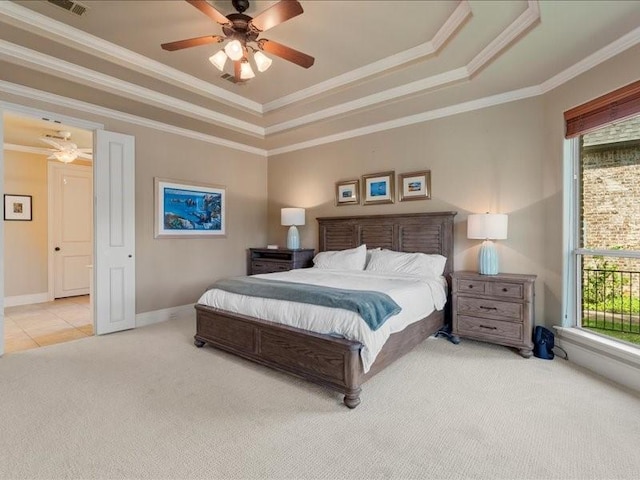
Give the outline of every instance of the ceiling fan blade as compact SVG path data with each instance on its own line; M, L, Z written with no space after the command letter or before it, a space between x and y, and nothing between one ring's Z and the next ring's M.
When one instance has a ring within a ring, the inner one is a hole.
M302 67L307 68L311 67L314 64L315 58L274 41L263 39L259 39L258 44L260 49L294 63Z
M46 137L41 137L40 140L45 143L59 150L64 148L64 145L60 142L54 139L53 139Z
M190 4L198 9L203 13L209 17L216 22L222 25L226 25L230 23L229 19L218 11L205 0L185 0Z
M92 148L77 148L76 150L79 152L90 154L92 154Z
M299 2L295 0L281 0L280 2L267 9L251 20L251 25L261 32L263 32L275 26L303 13L303 9Z
M191 47L214 43L219 43L223 41L224 37L219 36L215 35L211 35L207 36L199 37L166 43L162 44L161 47L165 50L169 51L173 51Z
M76 152L78 157L86 159L91 160L93 159L92 154L88 153L80 152Z
M241 62L239 59L238 61L234 61L234 73L236 83L241 81Z

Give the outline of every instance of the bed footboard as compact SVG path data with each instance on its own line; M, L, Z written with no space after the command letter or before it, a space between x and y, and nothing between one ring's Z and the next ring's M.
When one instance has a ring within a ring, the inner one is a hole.
M208 343L215 347L275 369L289 373L329 388L344 394L344 404L350 408L354 408L359 404L363 371L360 356L362 345L358 342L315 333L221 310L199 304L195 306L197 313L197 325L194 343L198 348Z

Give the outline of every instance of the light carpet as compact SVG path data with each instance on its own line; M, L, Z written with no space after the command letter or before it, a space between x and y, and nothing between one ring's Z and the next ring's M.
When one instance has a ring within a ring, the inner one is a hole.
M465 340L456 346L443 339L429 339L363 386L362 404L353 411L342 405L341 395L208 347L200 349L193 347L194 316L128 331L6 355L0 362L0 478L159 478L202 478L375 479L379 478L456 479L460 478L507 479L601 479L640 478L640 396L561 360L524 359L508 348Z

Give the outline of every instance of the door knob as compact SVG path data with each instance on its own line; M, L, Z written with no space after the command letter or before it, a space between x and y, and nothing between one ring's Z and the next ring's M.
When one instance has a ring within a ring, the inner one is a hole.
M60 247L55 247L54 251L55 250L56 251L60 251Z

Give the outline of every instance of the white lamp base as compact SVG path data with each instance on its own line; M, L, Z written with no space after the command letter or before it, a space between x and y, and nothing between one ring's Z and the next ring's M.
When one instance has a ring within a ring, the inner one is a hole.
M295 225L291 225L288 231L287 240L287 248L293 250L300 249L300 239L298 230Z
M497 250L494 244L491 240L485 240L482 244L479 252L478 261L479 273L483 275L494 275L498 274L499 266L498 255Z

